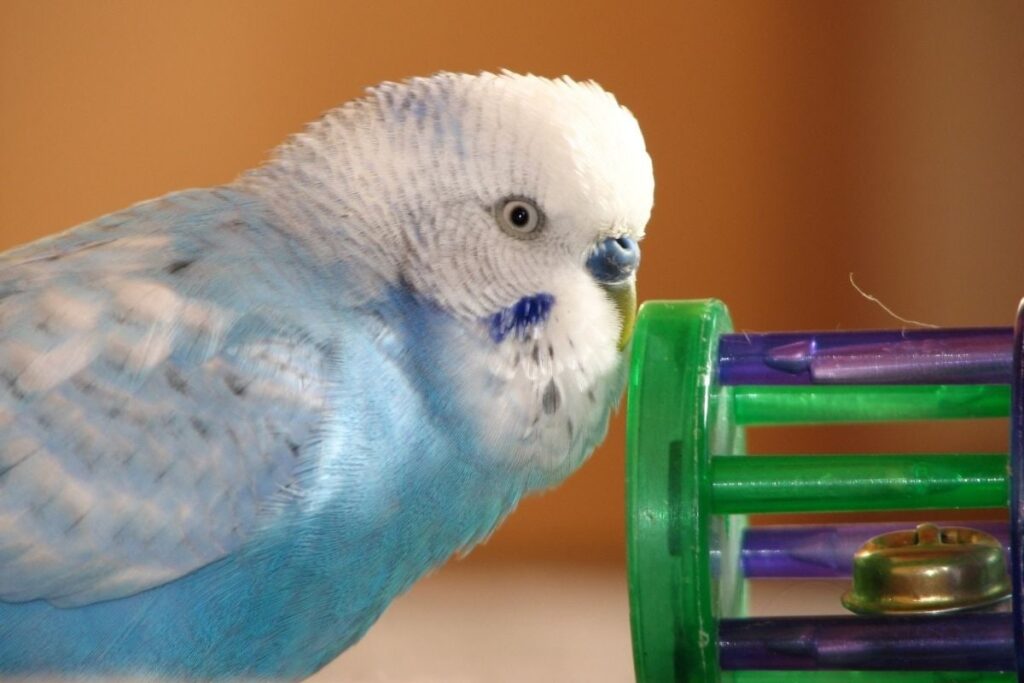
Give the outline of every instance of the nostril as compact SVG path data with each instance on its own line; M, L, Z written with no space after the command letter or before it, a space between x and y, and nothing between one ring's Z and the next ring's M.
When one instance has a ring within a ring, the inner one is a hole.
M627 237L620 237L614 240L615 242L621 250L621 257L635 263L639 258L639 246L637 242L631 238Z

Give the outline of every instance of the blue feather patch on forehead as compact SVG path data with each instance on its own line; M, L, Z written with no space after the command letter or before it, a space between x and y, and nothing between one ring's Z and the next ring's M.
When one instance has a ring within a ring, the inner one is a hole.
M492 340L499 343L506 339L510 334L519 339L525 339L529 331L535 326L544 322L549 316L555 300L553 295L546 293L540 293L535 295L524 297L514 304L492 315L488 320Z

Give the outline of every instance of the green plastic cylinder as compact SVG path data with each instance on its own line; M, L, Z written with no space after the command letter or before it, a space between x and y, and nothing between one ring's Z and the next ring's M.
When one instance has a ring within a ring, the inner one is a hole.
M716 514L832 512L877 510L993 508L1006 506L1008 499L1008 457L1004 454L970 454L966 455L864 455L752 456L741 459L726 457L712 459L712 508Z
M1010 388L1006 385L922 385L878 386L810 386L738 386L733 391L733 404L736 423L749 426L762 425L844 423L1008 417L1010 402Z

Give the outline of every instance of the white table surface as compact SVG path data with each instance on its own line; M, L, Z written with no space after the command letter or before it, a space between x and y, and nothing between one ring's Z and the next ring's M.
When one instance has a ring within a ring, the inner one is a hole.
M362 641L310 680L319 683L457 683L554 682L619 683L633 680L627 588L625 568L560 566L485 566L454 563L416 585L408 594L398 599ZM843 614L838 598L845 581L752 581L750 600L751 614Z

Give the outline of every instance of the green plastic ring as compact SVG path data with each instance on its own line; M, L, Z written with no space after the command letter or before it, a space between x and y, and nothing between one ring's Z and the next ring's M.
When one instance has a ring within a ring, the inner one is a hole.
M743 453L743 433L732 421L730 395L713 381L718 337L732 328L727 308L717 300L683 302L649 302L641 308L635 328L627 414L627 513L630 597L635 669L638 682L669 681L715 682L732 680L732 676L718 667L717 618L742 615L746 608L738 569L738 540L745 518L712 516L710 456Z

